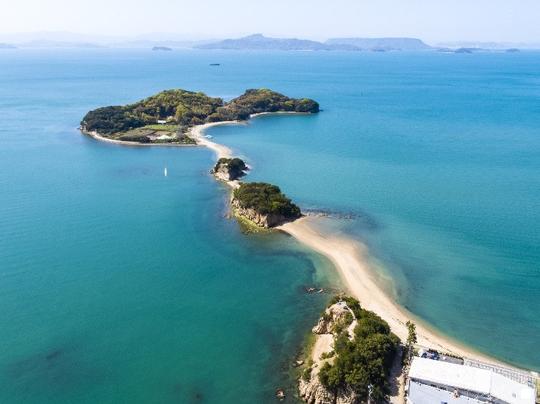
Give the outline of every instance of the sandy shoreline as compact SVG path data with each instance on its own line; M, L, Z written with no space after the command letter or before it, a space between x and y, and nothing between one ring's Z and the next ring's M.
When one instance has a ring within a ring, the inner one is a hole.
M151 146L156 147L194 147L199 146L196 144L190 144L168 143L142 143L130 141L122 141L108 138L100 135L94 131L90 132L81 129L82 133L95 139L101 141L114 144L126 146L145 147Z
M325 256L334 264L350 293L360 301L362 307L375 312L389 324L393 332L405 341L408 333L405 324L409 319L416 324L419 345L435 349L452 354L498 365L511 366L474 350L444 336L431 329L401 307L390 298L375 281L373 277L374 272L367 259L368 252L366 246L356 240L323 234L316 227L317 218L307 216L290 223L277 227L292 236L303 244Z

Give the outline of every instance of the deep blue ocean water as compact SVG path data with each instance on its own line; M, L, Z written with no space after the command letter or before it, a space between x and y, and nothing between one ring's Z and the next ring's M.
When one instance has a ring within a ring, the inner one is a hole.
M328 262L283 235L258 236L242 234L235 222L225 218L227 191L207 174L214 158L209 150L193 148L133 148L104 144L80 135L76 128L83 114L94 107L132 102L166 88L185 88L231 99L251 87L268 87L293 96L307 96L319 101L323 110L318 116L259 117L247 125L213 128L210 133L248 159L253 168L249 178L277 183L303 207L354 215L354 219L338 219L336 229L365 241L397 301L445 333L484 352L519 365L539 369L540 301L540 54L334 53L157 52L125 50L8 50L0 53L0 402L56 402L272 402L275 388L288 384L288 364L329 296L304 295L304 284L340 284Z

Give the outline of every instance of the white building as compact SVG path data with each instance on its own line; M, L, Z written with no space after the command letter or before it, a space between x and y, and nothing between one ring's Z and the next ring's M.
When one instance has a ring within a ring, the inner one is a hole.
M469 403L524 404L535 404L535 398L536 392L534 388L528 385L520 383L489 369L484 369L441 361L415 357L412 362L409 374L409 380L407 390L407 403L412 404L446 404Z

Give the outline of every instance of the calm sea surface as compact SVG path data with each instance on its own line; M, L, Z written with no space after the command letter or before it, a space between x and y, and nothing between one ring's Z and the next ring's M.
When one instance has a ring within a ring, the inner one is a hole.
M216 127L210 133L248 159L254 170L250 178L277 183L304 208L330 211L353 218L335 220L333 229L366 241L386 287L402 305L443 332L492 355L526 367L540 369L540 133L540 53L488 54L327 53L157 52L120 50L56 51L5 50L0 55L0 403L124 402L137 403L211 402L230 403L274 402L274 389L288 384L289 363L328 297L303 294L304 285L340 286L329 263L283 235L246 236L225 216L227 191L207 174L214 158L209 150L194 148L129 148L101 143L80 135L75 128L87 110L100 106L132 102L166 88L185 88L231 99L250 87L268 87L293 96L308 96L319 101L324 111L317 116L262 117L244 126Z

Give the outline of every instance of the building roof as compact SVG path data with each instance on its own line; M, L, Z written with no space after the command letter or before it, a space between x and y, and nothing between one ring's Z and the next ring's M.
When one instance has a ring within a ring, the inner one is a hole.
M411 381L409 385L407 403L412 404L432 404L436 403L457 404L487 404L486 400L482 400L464 395L454 395L453 391L449 391L418 382Z
M409 374L409 378L444 385L492 396L511 404L535 404L535 391L530 387L512 380L489 370L423 358L415 357L412 362Z

